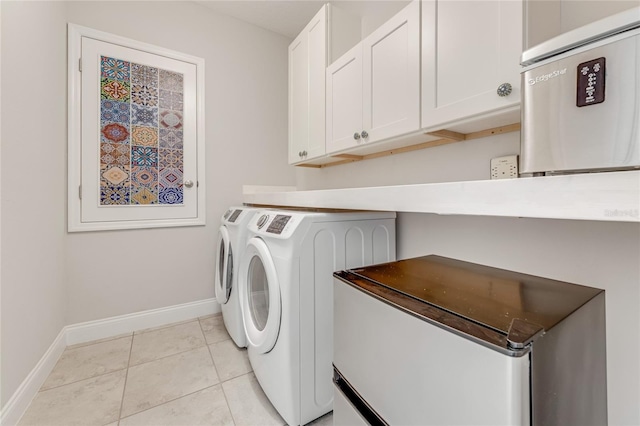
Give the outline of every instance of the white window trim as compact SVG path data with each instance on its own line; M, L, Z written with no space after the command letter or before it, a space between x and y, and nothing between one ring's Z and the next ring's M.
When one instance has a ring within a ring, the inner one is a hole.
M69 23L68 28L68 217L68 232L132 229L205 225L205 209L206 199L205 171L204 78L204 59L108 33ZM81 117L81 73L79 69L81 56L81 37L86 37L143 51L194 64L196 68L196 110L197 187L198 195L197 214L196 218L174 219L157 219L122 221L82 222L81 190L82 176L81 148L82 144L81 133L82 126Z

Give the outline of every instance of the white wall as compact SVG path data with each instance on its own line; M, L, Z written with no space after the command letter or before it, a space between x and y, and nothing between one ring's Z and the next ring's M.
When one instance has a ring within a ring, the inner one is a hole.
M526 0L526 7L527 13L525 23L525 48L531 47L558 35L589 23L640 5L639 0Z
M0 3L1 11L2 90L1 176L2 188L1 283L1 394L0 405L4 405L51 344L64 325L67 304L64 259L66 188L66 55L65 8L62 3L4 2Z
M296 168L298 189L322 189L409 184L490 179L490 158L519 153L519 131L497 136L467 141L373 159L320 169Z
M207 227L199 227L70 234L67 238L67 263L69 295L68 322L74 323L214 297L213 282L214 245L220 218L229 205L241 203L241 186L248 183L279 185L293 185L295 177L294 171L287 166L287 50L290 39L217 13L192 2L68 2L68 18L70 22L161 46L204 58L206 74L206 107Z
M214 243L221 215L229 205L242 203L242 184L293 185L296 172L287 165L287 49L290 39L214 12L193 2L22 2L2 1L2 123L2 294L2 398L0 403L3 407L65 325L214 297L213 282ZM67 21L205 58L207 226L194 227L66 234L66 25Z
M640 7L640 2L637 0L589 0L588 2L575 0L563 0L561 3L561 32L565 32L579 27L589 23L634 7Z

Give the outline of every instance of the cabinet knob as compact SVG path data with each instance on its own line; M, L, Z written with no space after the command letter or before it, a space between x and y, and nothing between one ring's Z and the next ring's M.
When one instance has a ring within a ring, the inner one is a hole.
M504 83L500 85L499 85L497 89L497 95L501 97L505 97L511 94L512 92L512 85L509 83Z
M302 150L302 154L305 158L306 157L308 153L307 152L305 149L303 152Z
M360 134L357 132L355 132L353 136L353 137L355 140L359 140L360 138Z
M368 131L367 133L364 129L361 133L361 137L364 139L368 138L369 134L368 136Z
M193 187L194 183L190 180L188 180L184 182L184 186L187 188L189 188Z
M302 153L300 150L298 154L300 158L301 156L302 158Z

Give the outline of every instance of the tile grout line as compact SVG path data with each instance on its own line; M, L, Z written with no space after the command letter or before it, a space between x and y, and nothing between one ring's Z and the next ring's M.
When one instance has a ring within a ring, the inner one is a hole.
M129 368L134 367L136 367L150 363L160 360L165 359L172 356L178 355L204 347L208 346L205 341L205 344L184 350L157 358L139 363L138 364L130 365Z
M178 400L195 394L214 387L217 386L221 386L221 383L217 383L215 384L189 393L164 402L160 404L142 410L131 414L127 416L120 418L119 421L125 419L126 419L144 412L160 407L169 403L174 402Z
M126 372L124 385L123 388L121 401L120 408L118 414L117 422L118 426L119 426L123 408L124 404L124 400L127 383L129 370L131 359L131 358L135 336L136 335L132 334L132 337L130 349Z
M51 390L55 390L69 385L76 384L83 381L93 379L107 375L119 372L125 370L129 367L123 367L125 368L121 368L103 373L88 377L80 379L52 387L44 389L40 388L37 393L43 392L47 392Z
M215 364L215 361L211 352L211 348L209 344L207 344L207 348L209 353L215 370L219 380L220 380L219 385L223 395L227 409L229 413L234 426L237 424L230 406L228 399L224 390L223 383L224 383L222 380ZM204 331L202 328L202 324L199 320L201 330L204 336ZM206 342L206 335L205 340Z

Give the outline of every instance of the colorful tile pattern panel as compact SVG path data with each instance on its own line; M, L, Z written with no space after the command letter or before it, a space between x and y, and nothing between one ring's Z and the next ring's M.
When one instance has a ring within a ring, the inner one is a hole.
M168 110L160 110L160 127L163 128L178 130L182 127L183 122L182 121L182 114L176 111Z
M167 149L159 148L159 163L168 168L183 170L183 151L176 149Z
M130 196L130 187L122 185L111 185L104 183L106 184L101 184L100 198L101 205L125 205L129 204Z
M139 204L143 205L148 204L157 204L158 200L157 189L144 187L132 187L133 193L131 203L134 204Z
M130 71L130 66L129 62L103 56L101 59L101 77L105 78L118 80L123 81L129 81Z
M134 146L131 150L131 164L134 166L139 166L158 167L158 149L153 147L138 146Z
M101 79L101 99L106 99L113 100L121 102L128 102L130 98L130 87L128 82L121 81L108 79Z
M172 169L166 168L161 171L160 176L160 188L182 188L182 171L178 169Z
M159 104L160 108L179 111L183 111L183 94L180 92L175 92L161 89L159 92Z
M133 103L140 105L149 106L153 107L158 105L158 93L157 89L146 86L138 85L133 85L131 89L131 98Z
M130 146L126 144L121 144L101 143L100 156L100 162L101 166L112 165L130 165Z
M123 123L126 125L128 125L130 121L130 107L129 103L119 102L111 100L101 100L101 113L100 115L101 121L116 122Z
M149 188L151 188L158 185L158 173L157 168L153 167L141 166L135 166L132 168L131 177L132 185L141 187L142 186Z
M103 55L100 62L100 204L105 206L124 205L157 205L180 204L184 203L183 190L184 144L182 128L184 124L184 78L182 74Z
M121 143L128 144L130 135L128 125L127 123L118 123L103 121L101 124L101 142L112 143Z
M159 134L160 140L159 144L161 148L183 149L183 134L182 130L167 129L159 128Z
M102 180L108 184L115 185L123 185L128 182L130 175L128 171L129 167L128 165L106 165L106 167L101 168L101 176Z
M134 85L138 85L156 89L158 88L158 69L153 67L146 66L133 63L131 69L131 83Z
M133 126L132 135L132 144L134 145L156 147L158 146L158 129L153 127Z
M179 188L161 188L159 194L159 202L162 204L183 204L183 188L181 187Z

